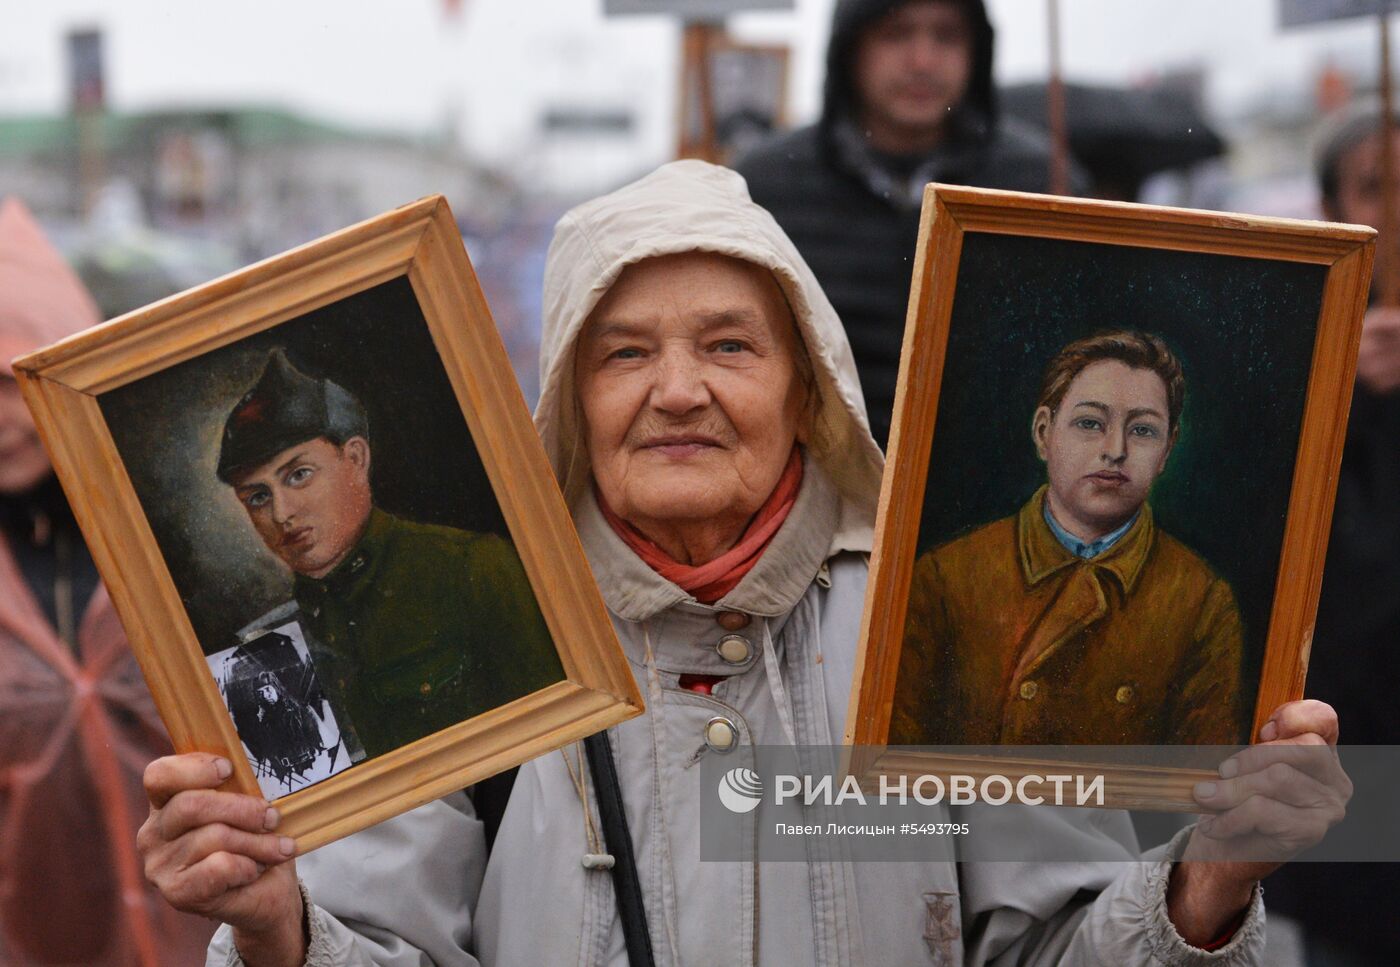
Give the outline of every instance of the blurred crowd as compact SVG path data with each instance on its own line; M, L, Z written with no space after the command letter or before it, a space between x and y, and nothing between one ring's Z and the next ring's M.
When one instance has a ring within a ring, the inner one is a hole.
M108 599L10 373L10 358L304 239L237 224L237 211L211 209L194 193L189 207L162 221L145 195L116 180L93 200L83 227L57 226L66 254L47 238L25 201L0 186L0 737L0 963L8 965L172 965L199 962L211 925L173 913L144 886L132 843L146 806L139 780L144 763L169 748ZM805 257L847 328L876 438L883 446L889 431L923 185L930 181L1030 191L1049 189L1053 151L1046 124L1047 84L999 90L993 81L996 31L981 0L839 0L830 36L822 112L813 124L771 134L730 160ZM1397 733L1388 686L1400 629L1400 303L1379 284L1365 319L1306 693L1337 707L1346 743L1394 744ZM1070 193L1128 200L1202 199L1187 174L1229 151L1186 90L1142 91L1069 84L1065 91ZM1270 964L1339 967L1400 963L1400 927L1387 908L1400 873L1391 865L1293 864L1265 884L1270 912L1291 917L1292 946ZM459 210L466 242L529 399L538 391L535 357L544 254L554 219L570 199L531 198L517 189L487 217ZM1389 137L1400 154L1400 116L1389 134L1379 103L1346 97L1317 115L1311 164L1323 218L1381 227L1385 200L1383 145ZM1376 277L1400 271L1400 237L1380 237Z

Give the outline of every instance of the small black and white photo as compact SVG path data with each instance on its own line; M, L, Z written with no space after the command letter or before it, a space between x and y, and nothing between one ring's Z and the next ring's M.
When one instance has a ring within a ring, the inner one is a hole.
M271 800L309 786L339 772L366 757L350 723L335 712L332 699L324 687L299 622L294 617L270 628L265 624L245 635L241 643L207 658L264 796Z

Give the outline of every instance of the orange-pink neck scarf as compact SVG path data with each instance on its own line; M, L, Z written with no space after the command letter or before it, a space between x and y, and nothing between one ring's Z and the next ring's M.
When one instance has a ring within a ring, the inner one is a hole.
M756 514L735 546L717 558L697 566L683 564L672 559L663 549L632 525L615 514L595 488L597 503L605 518L624 543L658 574L690 593L701 603L712 604L732 590L755 565L791 511L800 487L803 471L799 449L794 446L787 464L773 491Z

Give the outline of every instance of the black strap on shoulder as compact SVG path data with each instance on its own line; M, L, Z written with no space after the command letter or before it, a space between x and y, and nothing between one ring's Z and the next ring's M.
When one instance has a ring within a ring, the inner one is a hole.
M482 822L488 854L494 845L513 786L519 770L518 766L479 782L470 790L477 817Z
M630 967L655 967L654 955L642 895L641 886L622 798L620 783L611 746L606 733L602 732L585 738L584 743L590 770L593 776L606 850L615 858L612 872L615 895L627 950Z

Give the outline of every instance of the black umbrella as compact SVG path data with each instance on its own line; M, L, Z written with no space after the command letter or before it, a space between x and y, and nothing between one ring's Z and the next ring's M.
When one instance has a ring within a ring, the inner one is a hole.
M1188 166L1224 153L1224 141L1206 122L1192 97L1184 91L1158 88L1125 88L1065 83L1065 111L1070 152L1090 174L1099 190L1111 186L1131 198L1144 178L1161 171ZM1004 114L1048 130L1047 84L1029 83L1003 88L998 99Z

